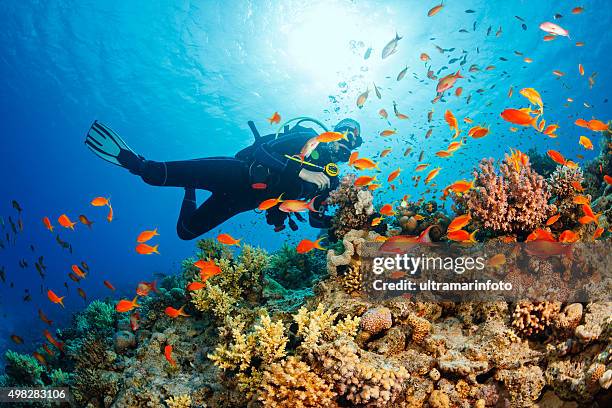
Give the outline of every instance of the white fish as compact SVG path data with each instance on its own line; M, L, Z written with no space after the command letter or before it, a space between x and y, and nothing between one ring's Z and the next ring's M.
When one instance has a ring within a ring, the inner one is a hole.
M377 99L381 99L381 94L379 90L375 84L374 82L373 86L374 85L375 92L377 97L379 98Z
M387 43L387 44L382 51L382 59L384 59L389 56L396 52L397 50L398 41L403 38L396 33L396 35L394 39Z
M546 32L554 35L565 36L569 38L569 32L558 25L551 22L544 22L538 27L542 30Z

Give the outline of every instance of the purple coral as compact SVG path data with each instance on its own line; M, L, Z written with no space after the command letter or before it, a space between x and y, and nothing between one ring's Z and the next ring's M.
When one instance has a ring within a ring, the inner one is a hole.
M496 232L507 233L529 232L542 224L556 208L548 203L550 193L544 178L532 169L527 159L522 165L513 164L507 156L501 164L499 174L495 169L493 159L483 159L479 165L479 169L474 172L477 187L469 191L463 196L455 198L469 210L474 220L483 226Z

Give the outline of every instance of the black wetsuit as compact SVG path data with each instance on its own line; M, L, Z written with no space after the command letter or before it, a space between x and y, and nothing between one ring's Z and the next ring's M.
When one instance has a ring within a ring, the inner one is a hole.
M150 185L181 187L186 189L177 226L177 231L180 238L186 240L193 239L209 231L239 213L255 209L266 199L278 197L283 192L283 199L310 199L317 196L316 209L327 197L329 192L338 186L338 177L331 177L330 189L317 192L314 184L305 182L298 177L303 164L287 159L284 155L297 155L308 140L317 135L316 131L310 128L296 126L275 138L271 135L263 136L262 141L237 153L235 157L214 157L180 161L163 162L145 161L141 177ZM280 211L277 206L267 211L267 222L280 230L288 215ZM307 161L324 166L332 160L326 144L320 144L315 155L317 159L309 158ZM317 228L328 227L329 218L319 213L311 213L309 217L311 225ZM196 203L195 189L209 190L212 194L199 208ZM253 188L259 184L266 185L263 189ZM307 170L318 171L308 165Z

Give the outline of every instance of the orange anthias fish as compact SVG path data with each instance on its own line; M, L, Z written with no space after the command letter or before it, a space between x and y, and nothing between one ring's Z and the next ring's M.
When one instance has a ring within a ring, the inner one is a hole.
M560 218L560 214L557 214L552 216L546 221L545 225L548 226L552 225Z
M114 212L113 208L109 203L108 208L109 208L107 216L107 220L108 222L112 222L114 218Z
M487 260L487 265L491 267L499 267L505 264L506 262L506 258L504 254L500 253L495 255Z
M533 117L528 113L522 110L514 109L505 109L501 114L501 116L505 121L522 126L534 126L537 120L537 116Z
M210 260L206 261L201 259L193 264L200 270L201 279L204 281L210 277L220 274L222 271L221 269L214 261Z
M47 366L47 364L46 360L43 355L42 355L36 351L32 353L33 357L41 364L45 366Z
M324 238L322 237L315 241L307 240L309 239L304 239L300 241L296 248L296 251L300 254L304 254L309 252L316 248L317 249L322 250L326 250L320 245L320 241Z
M379 249L379 251L384 252L388 252L403 253L406 245L410 244L425 243L431 243L431 239L429 235L429 232L432 226L428 226L423 232L417 236L401 235L394 236L384 239L383 244Z
M437 167L429 172L424 181L425 184L427 184L436 177L441 169L441 167Z
M379 184L374 183L370 183L368 186L368 190L373 191L381 187L381 185Z
M448 227L447 231L450 232L456 231L460 230L467 225L468 225L471 220L471 216L469 213L464 215L458 216L452 220Z
M48 325L51 326L53 323L53 321L49 320L45 314L43 313L41 309L38 309L38 315L41 321L42 321Z
M484 137L489 133L489 129L481 126L473 126L468 132L468 136L469 136L475 139Z
M456 81L460 78L465 78L463 77L462 77L459 70L454 74L450 74L440 79L437 85L436 90L437 93L440 94L450 89L455 85Z
M357 187L362 187L367 185L374 181L376 181L376 177L368 176L360 176L354 181L354 185Z
M365 92L361 93L358 97L356 101L356 106L360 109L364 106L366 101L367 101L369 94L369 87Z
M94 206L98 207L102 206L106 206L110 205L110 202L108 198L102 197L96 197L91 201L91 205Z
M391 216L395 215L395 211L393 211L393 208L391 204L385 204L379 209L379 213L385 216Z
M15 334L14 334L10 336L11 340L16 344L23 344L23 338Z
M593 149L593 145L590 139L584 136L580 136L579 140L579 144L585 148L586 149L591 150Z
M539 228L538 228L532 232L526 239L525 242L538 241L545 241L554 242L556 241L553 235L549 231Z
M217 237L217 241L225 245L234 246L232 245L240 246L240 243L241 239L237 239L233 238L230 234L224 233L223 234L219 234Z
M380 136L387 137L385 136L390 136L394 134L396 134L397 131L393 129L387 129L380 132Z
M65 214L59 215L58 222L62 227L67 228L74 230L74 226L76 225L76 222L72 222L69 217Z
M562 165L566 165L567 161L562 154L554 150L549 150L548 149L547 154L555 163Z
M582 192L584 189L581 184L577 181L572 181L571 184L573 188L580 192Z
M466 180L460 180L448 186L449 190L450 190L456 193L464 193L473 188L475 180L473 180L470 182Z
M421 53L420 56L420 60L425 62L429 60L430 60L430 58L428 54L426 53Z
M390 173L388 177L387 178L387 182L389 182L389 183L396 179L399 175L402 169L398 168L397 169Z
M49 231L53 232L54 228L49 218L45 216L43 219L43 223L45 226Z
M64 351L63 344L55 339L50 332L46 329L43 332L44 335L47 340L54 346L59 350L63 352Z
M358 151L353 151L349 157L348 164L350 166L352 165L354 161L358 159L359 155Z
M372 160L368 158L360 158L356 160L352 164L356 169L361 170L370 169L374 168L378 169L379 168L377 163L376 163Z
M387 156L392 150L391 148L386 148L388 149L384 149L380 154L380 157L383 158Z
M453 241L464 242L468 242L473 243L477 242L475 238L476 234L479 230L476 230L470 234L470 233L464 230L460 229L458 230L452 231L447 233L448 240L449 239Z
M156 286L158 282L154 281L150 282L143 282L145 281L138 283L136 291L137 295L145 297L148 296L151 291L156 292L154 293L159 293L159 292Z
M164 355L166 359L172 367L176 367L177 365L173 358L172 357L172 346L170 345L166 345L164 349Z
M570 230L564 230L559 236L559 242L566 243L573 243L579 240L579 235Z
M612 177L608 175L604 175L603 178L604 180L608 185L612 185Z
M72 271L79 277L81 278L85 278L86 277L86 273L82 270L80 269L78 265L74 264L71 267Z
M139 296L135 296L131 301L125 299L121 300L117 303L116 308L115 308L117 312L121 312L123 313L128 312L140 306L137 302Z
M429 10L427 15L430 17L435 15L440 12L443 8L444 7L443 3L440 4L435 6Z
M271 117L266 120L268 120L270 124L279 124L281 119L281 117L278 112L274 112L274 113Z
M82 224L87 226L87 227L91 229L92 225L93 227L93 222L88 219L87 216L83 215L79 215L79 220Z
M609 129L609 125L599 120L593 119L588 122L588 128L593 131L597 131L599 132L606 131Z
M135 251L139 254L145 255L158 254L159 254L158 247L160 245L151 246L147 244L143 243L140 243L142 244L138 244L135 248Z
M205 283L195 281L197 282L192 282L187 285L187 290L190 291L197 291L202 289L206 286Z
M344 140L348 140L347 133L347 132L343 133L331 131L329 131L318 135L315 139L321 143L326 143L335 142L343 139Z
M85 292L82 288L79 287L77 290L77 291L80 297L81 296L85 301L87 300L87 296Z
M584 74L584 68L582 64L578 64L578 67L579 73L582 77Z
M59 304L60 304L63 309L64 306L63 301L64 297L58 297L52 290L48 290L47 295L49 299L52 303Z
M541 96L538 91L533 88L524 88L519 91L521 95L528 99L531 104L539 106L541 111L543 110L543 102Z
M453 155L452 154L452 153L446 150L442 150L435 153L438 156L442 158L447 158Z
M416 169L415 167L415 172L418 172L423 170L429 166L429 164L426 164L425 163L417 165Z
M572 202L575 204L583 205L584 204L588 204L590 203L590 199L587 197L583 195L576 195L575 197L574 195Z
M144 243L156 236L159 236L159 233L157 232L157 228L153 229L155 230L146 230L140 233L137 238L137 242L140 243Z
M444 115L444 118L451 130L454 130L455 132L454 138L458 136L459 133L458 122L456 118L450 110L447 110Z
M279 207L280 210L287 213L300 212L304 212L308 211L317 212L316 208L314 206L314 202L317 197L315 196L308 202L300 200L286 200L281 203Z
M379 115L385 119L389 118L388 117L388 114L386 110L384 109L380 109L378 113L379 113Z
M130 326L132 330L133 331L139 330L138 329L139 327L140 315L137 311L130 316Z
M49 356L54 356L55 354L45 342L42 347Z
M282 193L276 198L272 198L265 200L259 204L258 209L262 211L265 211L273 207L282 202L282 197L284 193Z
M598 227L595 231L593 235L593 238L594 240L600 238L604 231L604 228L600 227Z
M191 316L184 312L184 309L186 305L182 305L178 310L170 306L168 306L165 310L165 314L170 317L172 318L185 317L189 317Z
M112 291L115 291L116 290L114 286L107 280L104 280L103 282L106 287Z

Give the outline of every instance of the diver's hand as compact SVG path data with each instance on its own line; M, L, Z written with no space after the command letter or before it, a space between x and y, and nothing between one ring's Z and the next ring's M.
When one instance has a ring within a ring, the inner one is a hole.
M329 177L322 172L313 172L302 168L298 175L300 179L301 179L307 182L315 184L319 190L326 189L330 187L330 181Z

